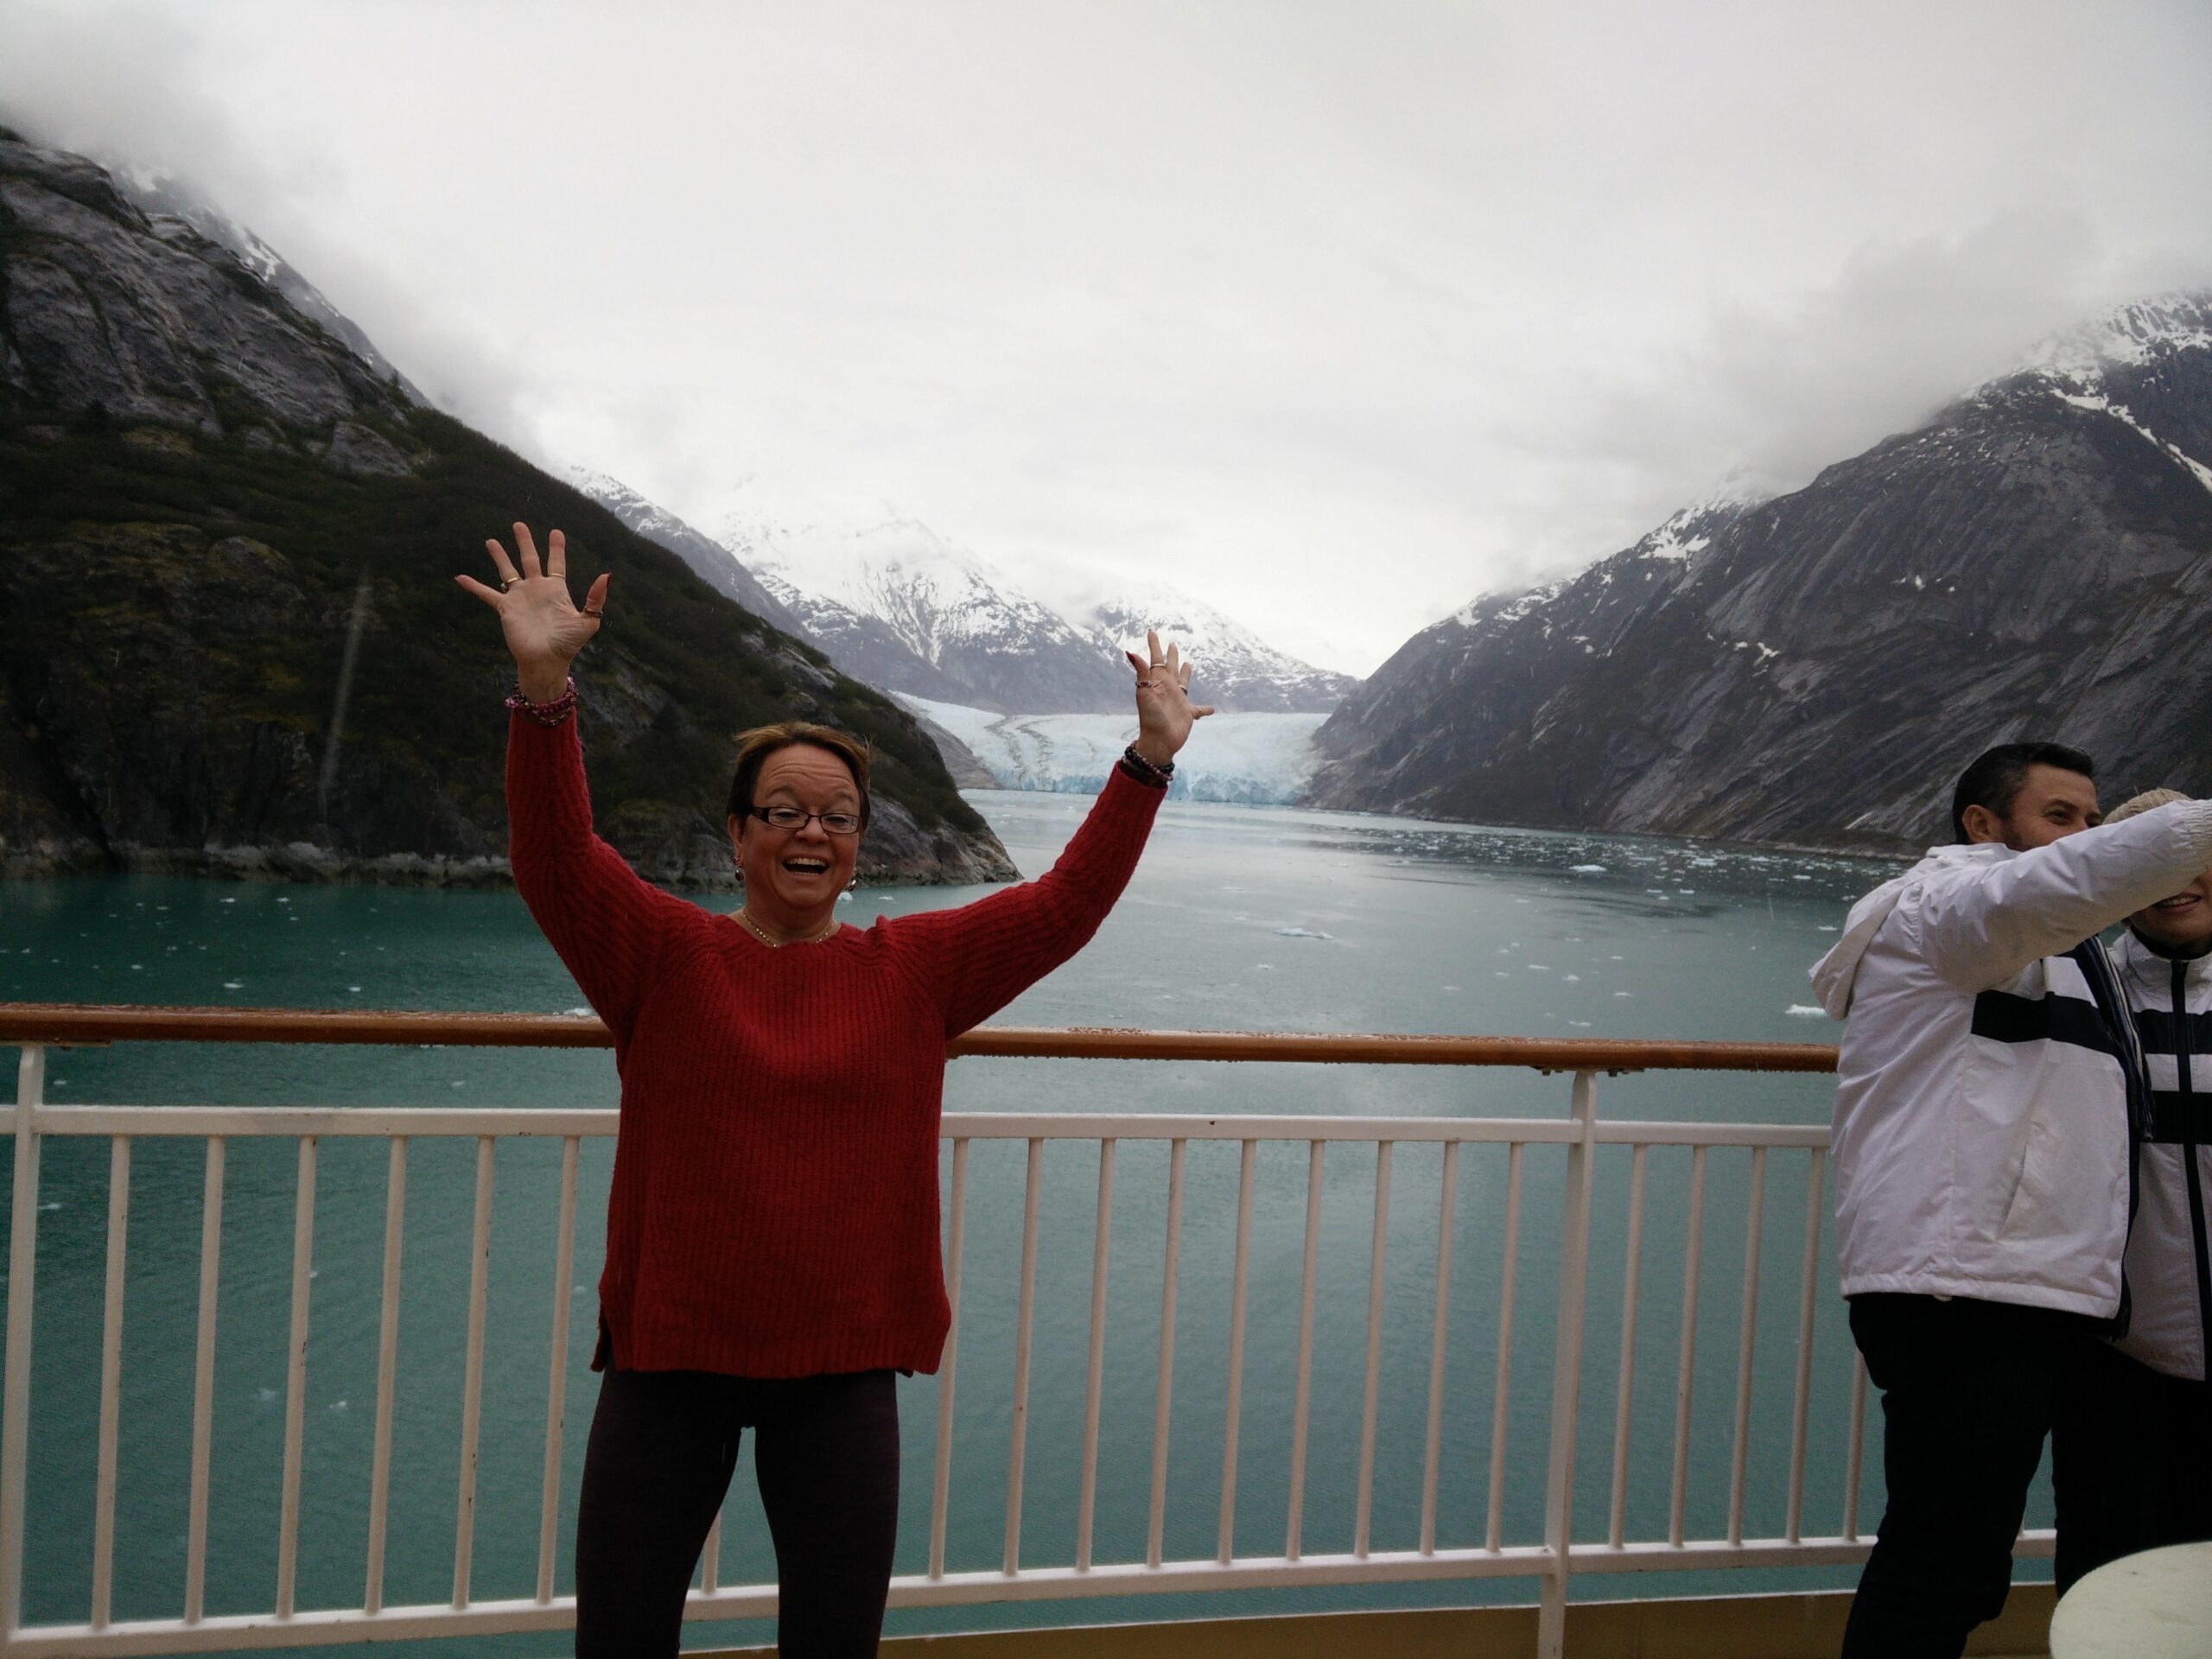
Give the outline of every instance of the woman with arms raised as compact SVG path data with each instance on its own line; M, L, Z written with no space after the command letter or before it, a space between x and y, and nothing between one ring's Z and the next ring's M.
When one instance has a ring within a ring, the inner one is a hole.
M578 1656L677 1653L683 1599L747 1426L754 1429L759 1484L778 1559L780 1651L790 1659L875 1652L895 1536L899 1459L893 1371L935 1371L950 1320L938 1246L938 1158L944 1045L1075 954L1102 923L1135 868L1178 752L1198 716L1174 646L1134 664L1139 736L1050 873L965 906L847 927L835 918L869 812L867 748L842 732L793 722L744 734L727 819L746 899L734 916L717 916L645 883L593 830L568 667L601 626L609 579L601 575L578 611L567 589L563 533L552 531L542 565L529 528L515 524L515 554L487 543L500 586L456 579L497 612L517 668L506 772L513 876L535 918L613 1034L622 1091L594 1368L606 1371L586 1452L577 1538Z

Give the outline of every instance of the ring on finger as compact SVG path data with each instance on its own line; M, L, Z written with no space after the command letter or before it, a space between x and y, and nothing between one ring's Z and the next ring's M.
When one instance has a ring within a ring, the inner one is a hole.
M524 579L518 575L512 575L501 578L500 584L501 592L505 592Z

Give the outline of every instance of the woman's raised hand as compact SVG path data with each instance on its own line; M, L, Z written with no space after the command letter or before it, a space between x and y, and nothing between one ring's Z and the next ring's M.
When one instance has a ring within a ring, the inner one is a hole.
M1177 646L1170 644L1163 652L1156 631L1147 630L1147 659L1125 652L1136 673L1135 696L1141 729L1134 747L1143 758L1155 765L1166 765L1187 741L1195 721L1217 712L1211 705L1192 705L1186 694L1192 667L1181 660Z
M543 566L530 527L519 521L513 525L517 555L513 560L499 540L486 543L500 582L496 588L463 575L454 580L499 613L505 642L516 663L523 695L533 702L548 702L562 694L572 659L599 630L610 578L604 572L593 582L581 612L570 599L566 579L565 537L556 529L550 533Z

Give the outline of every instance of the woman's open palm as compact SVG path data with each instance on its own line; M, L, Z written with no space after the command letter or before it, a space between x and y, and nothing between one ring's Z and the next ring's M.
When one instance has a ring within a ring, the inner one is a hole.
M525 524L513 524L517 556L512 559L500 542L489 539L486 544L501 582L497 588L463 575L456 582L499 613L505 642L519 669L565 672L569 663L598 632L609 585L609 574L602 573L592 584L581 611L572 601L566 580L565 537L558 529L550 531L542 566L532 533Z

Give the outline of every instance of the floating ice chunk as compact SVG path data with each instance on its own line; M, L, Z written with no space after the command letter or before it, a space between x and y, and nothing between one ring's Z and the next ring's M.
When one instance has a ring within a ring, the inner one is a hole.
M1601 864L1590 863L1570 866L1571 873L1587 874L1605 874L1607 867Z
M340 1399L333 1402L328 1409L334 1413L346 1413L349 1408L349 1402L345 1399Z
M571 1007L563 1011L565 1015L571 1017L590 1017L594 1011L588 1006Z
M244 988L244 982L233 980L223 982L223 988L229 990L236 990Z
M1526 964L1531 971L1548 972L1553 971L1548 965L1534 963Z
M1580 982L1580 978L1579 975L1570 973L1565 976L1565 982Z
M272 1402L277 1396L278 1390L272 1387L262 1387L256 1389L256 1399L262 1403Z
M348 993L359 994L363 988L360 985L353 984L347 987Z
M1815 1005L1791 1004L1784 1010L1788 1015L1795 1017L1815 1018L1823 1018L1827 1015L1823 1008Z
M1294 926L1278 928L1274 932L1282 937L1314 938L1325 940L1332 939L1333 936L1325 931L1313 931Z
M1832 925L1819 925L1815 930L1824 932L1838 932L1838 926Z
M1623 999L1631 998L1634 994L1622 989L1612 994L1615 998Z

